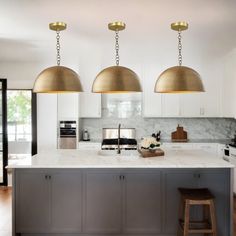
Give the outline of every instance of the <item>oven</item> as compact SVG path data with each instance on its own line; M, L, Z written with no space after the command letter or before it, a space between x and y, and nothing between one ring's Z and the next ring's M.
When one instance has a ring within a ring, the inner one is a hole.
M60 121L59 124L59 149L74 149L78 148L76 146L77 135L76 126L76 121Z

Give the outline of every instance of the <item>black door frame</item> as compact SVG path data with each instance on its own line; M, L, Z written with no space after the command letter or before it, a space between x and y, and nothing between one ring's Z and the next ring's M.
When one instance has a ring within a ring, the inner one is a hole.
M6 167L8 164L8 144L7 125L7 79L2 79L4 78L0 79L0 83L2 83L2 135L3 155L2 153L3 163L2 167L3 169L3 182L0 183L0 185L8 186L6 185L8 184L7 171Z

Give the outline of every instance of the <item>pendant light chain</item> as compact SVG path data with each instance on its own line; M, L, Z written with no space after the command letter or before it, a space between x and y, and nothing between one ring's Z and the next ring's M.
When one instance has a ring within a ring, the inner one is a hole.
M179 66L183 65L182 64L182 45L181 38L182 40L181 34L181 30L179 30L178 33L178 52L179 52L178 56Z
M60 66L61 57L60 54L60 31L57 30L56 33L56 43L57 57L57 65Z
M115 32L115 48L116 54L115 58L116 62L116 65L119 66L119 60L120 62L119 53L119 32L117 29Z

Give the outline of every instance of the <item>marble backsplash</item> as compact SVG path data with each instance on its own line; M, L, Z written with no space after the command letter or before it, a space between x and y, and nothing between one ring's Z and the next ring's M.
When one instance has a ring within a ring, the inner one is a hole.
M171 132L175 131L178 124L184 127L184 128L188 133L188 139L227 139L232 138L236 130L236 120L229 118L146 118L138 117L125 119L119 118L107 118L84 118L80 120L80 130L85 128L89 131L91 140L102 140L102 128L114 128L118 127L118 124L121 123L123 128L136 128L136 138L139 139L145 136L148 136L157 131L161 129L161 139L171 139Z

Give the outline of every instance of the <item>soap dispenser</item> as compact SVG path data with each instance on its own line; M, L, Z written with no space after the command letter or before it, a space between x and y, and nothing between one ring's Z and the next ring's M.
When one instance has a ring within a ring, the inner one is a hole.
M84 129L83 132L83 141L90 141L89 133L87 129Z

